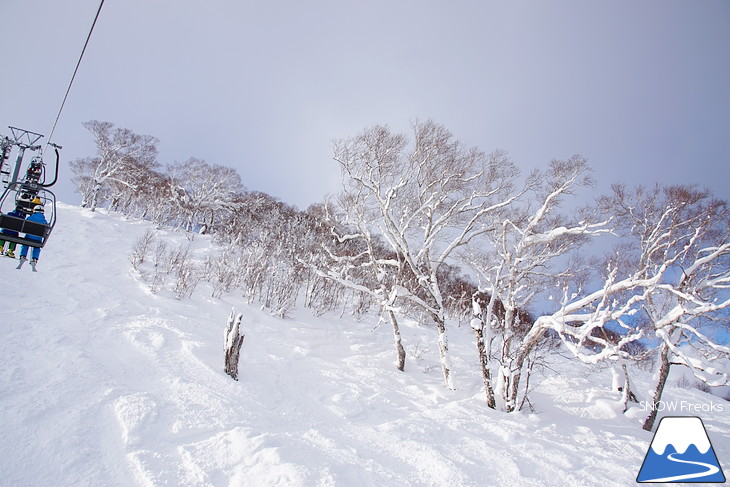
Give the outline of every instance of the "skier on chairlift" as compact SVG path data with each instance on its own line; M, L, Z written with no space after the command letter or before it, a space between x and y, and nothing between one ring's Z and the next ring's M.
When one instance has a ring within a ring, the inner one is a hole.
M46 225L47 221L44 215L44 207L41 203L34 207L33 212L26 220L39 223ZM40 252L40 247L33 247L31 258L31 265L35 272L35 265L38 260ZM20 261L19 269L26 260L29 248L26 244L21 247L20 257ZM42 238L32 235L26 235L27 239L41 242Z
M5 245L6 241L1 238L2 233L3 234L11 236L18 236L18 232L13 230L6 229L2 229L0 232L0 255L5 255L11 258L15 258L16 242L8 242L8 248L5 252ZM10 212L6 215L18 218L25 219L25 215L22 210L19 206L14 210Z

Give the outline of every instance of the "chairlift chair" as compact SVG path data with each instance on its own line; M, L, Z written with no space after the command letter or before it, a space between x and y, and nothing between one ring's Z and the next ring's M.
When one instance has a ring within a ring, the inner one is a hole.
M28 246L42 248L47 241L56 223L56 197L50 190L34 185L30 188L28 183L13 183L6 188L0 197L0 240L17 243ZM27 216L32 213L33 209L38 203L31 203L35 198L39 199L44 207L44 214L48 223L44 224L9 215L12 210L18 209ZM8 234L1 230L17 232L17 235ZM40 240L35 240L29 236L40 238Z

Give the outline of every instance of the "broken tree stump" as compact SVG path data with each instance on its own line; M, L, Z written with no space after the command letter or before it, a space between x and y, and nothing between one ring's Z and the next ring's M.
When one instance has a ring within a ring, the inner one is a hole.
M225 372L235 380L238 380L238 370L240 350L245 336L240 334L240 326L243 316L240 312L237 316L234 309L232 309L228 322L225 334Z

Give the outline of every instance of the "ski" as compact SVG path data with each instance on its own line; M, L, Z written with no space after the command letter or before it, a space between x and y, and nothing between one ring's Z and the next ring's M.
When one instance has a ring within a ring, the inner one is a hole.
M30 263L33 272L37 272L36 266L37 262L36 260L31 260Z
M23 265L27 260L26 258L20 258L20 261L16 269L20 270L21 269Z

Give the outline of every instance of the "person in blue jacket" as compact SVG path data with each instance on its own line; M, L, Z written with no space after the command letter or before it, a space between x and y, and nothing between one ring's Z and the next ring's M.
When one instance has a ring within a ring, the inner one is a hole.
M0 239L0 255L7 255L8 257L15 258L14 252L16 248L16 242L9 242L8 246L8 250L4 253L4 249L6 241L1 238ZM8 216L12 216L18 218L25 219L25 214L22 212L20 206L14 210L7 213ZM13 236L18 236L18 232L13 230L5 229L0 230L0 237L3 234Z
M44 208L42 204L34 206L33 213L26 219L29 221L45 224L47 224L44 214ZM31 262L34 263L38 261L41 248L37 247L33 247L31 258ZM27 255L29 246L24 245L21 247L20 260L27 260ZM27 234L26 239L37 241L41 242L43 238Z

